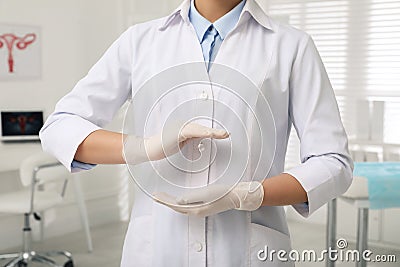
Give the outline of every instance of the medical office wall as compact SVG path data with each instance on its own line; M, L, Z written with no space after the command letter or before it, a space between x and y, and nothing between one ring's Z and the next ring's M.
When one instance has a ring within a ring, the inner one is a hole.
M0 25L22 25L26 29L15 33L21 36L25 33L34 32L36 28L40 34L40 58L34 58L36 65L32 68L40 68L34 77L15 79L0 79L0 110L43 110L46 116L53 110L57 100L70 91L77 81L86 74L89 69L125 28L123 12L123 1L93 0L61 0L57 1L47 0L26 1L22 0L0 0ZM129 212L129 198L126 181L118 167L105 166L81 175L82 187L87 200L90 223L96 225L129 218ZM0 194L6 192L20 189L17 169L24 158L41 149L39 143L0 143ZM60 235L80 229L80 218L74 200L72 187L70 185L67 195L67 202L62 206L50 211L46 215L46 226L45 237ZM17 246L21 244L21 228L22 218L18 216L11 216L0 214L0 250ZM1 71L9 70L6 58L7 50L3 46L0 50L1 58ZM14 60L16 72L19 67L23 58L19 57ZM120 128L119 122L108 127ZM36 239L38 227L34 227ZM18 52L24 53L33 52L26 50ZM27 49L34 48L34 42Z
M23 31L15 33L19 35L34 33L36 28L40 35L40 47L40 59L30 68L40 68L39 73L28 79L0 79L0 110L44 110L46 116L52 111L57 100L69 91L80 78L85 75L89 68L119 34L122 29L120 21L113 18L118 18L118 7L110 1L51 1L47 0L27 1L18 0L14 1L0 0L0 25L14 25L27 28ZM10 146L0 143L0 170L13 169L17 168L21 158L34 151L31 145L23 146ZM19 62L14 62L14 67L18 68L18 64L24 64L25 59L21 57ZM4 46L0 51L2 60L7 53ZM35 43L32 43L25 49L35 48ZM5 62L1 62L1 66L7 66ZM26 49L25 53L33 52ZM96 4L96 10L92 9ZM4 67L2 71L8 70Z

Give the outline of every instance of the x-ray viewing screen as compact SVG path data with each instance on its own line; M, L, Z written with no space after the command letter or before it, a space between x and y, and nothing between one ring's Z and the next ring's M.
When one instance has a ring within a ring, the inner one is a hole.
M30 111L28 112L1 112L1 134L2 140L37 140L39 137L39 132L43 124L43 111Z

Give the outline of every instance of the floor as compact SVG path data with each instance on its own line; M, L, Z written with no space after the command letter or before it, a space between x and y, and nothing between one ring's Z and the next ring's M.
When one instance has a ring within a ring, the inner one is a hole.
M87 253L86 243L83 232L79 232L67 235L60 238L47 239L43 242L35 243L34 246L38 251L54 250L62 248L70 251L73 255L76 267L119 267L122 246L125 232L127 227L127 223L117 223L98 227L92 229L92 234L94 249L93 253ZM325 246L325 228L321 226L294 222L289 222L289 226L291 230L293 248L299 251L306 250L315 249L318 256L321 251L321 248ZM374 254L392 254L396 255L397 263L382 263L368 264L368 267L392 267L399 266L400 256L400 250L396 251L385 250L374 248L370 248ZM308 267L325 266L324 262L300 262L295 265L298 267ZM355 263L337 263L336 266L341 267L346 267L355 266ZM355 245L350 243L348 249L353 249ZM0 261L0 264L5 264L5 262ZM35 267L41 265L31 265Z
M116 223L92 228L91 229L92 238L94 249L92 253L87 253L86 239L83 231L70 234L56 238L47 239L43 242L36 242L32 245L36 251L66 250L72 253L75 267L119 267L124 236L127 228L127 223ZM56 262L61 263L63 259L58 257ZM7 262L0 261L0 266L1 266ZM32 264L32 267L37 267L41 265ZM19 249L14 249L15 251Z
M326 234L326 228L320 225L307 224L298 222L289 222L289 226L291 234L292 240L292 247L300 252L304 250L314 250L317 254L318 257L326 246L325 238ZM391 263L370 263L366 265L369 267L400 267L400 250L390 250L373 247L367 248L372 251L374 255L395 255L397 262ZM298 262L295 267L310 267L325 266L325 262ZM337 261L335 266L340 267L354 267L356 262L351 262ZM355 244L348 241L348 246L342 251L355 250Z

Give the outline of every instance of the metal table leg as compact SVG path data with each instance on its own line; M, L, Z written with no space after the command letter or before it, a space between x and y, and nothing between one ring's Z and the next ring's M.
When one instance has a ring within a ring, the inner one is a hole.
M357 235L357 250L359 251L360 255L360 262L357 262L357 267L366 267L367 265L366 261L362 258L362 255L363 251L367 250L368 246L368 221L369 209L367 208L359 208L358 210L358 214Z
M327 235L326 240L327 244L326 245L326 249L329 250L329 248L334 249L335 249L336 245L336 239L337 219L337 199L334 199L329 202L328 201L328 206L327 227ZM333 267L335 266L335 262L331 260L327 256L326 263L326 267Z
M89 223L86 205L79 178L79 174L73 174L71 178L75 191L75 195L76 199L79 209L81 220L82 225L84 230L87 242L88 251L91 252L93 251L92 239L91 236Z

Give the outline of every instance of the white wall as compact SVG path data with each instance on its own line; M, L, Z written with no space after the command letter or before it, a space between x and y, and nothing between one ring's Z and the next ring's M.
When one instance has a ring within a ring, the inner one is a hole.
M91 0L82 1L78 0L61 1L43 0L28 1L20 0L0 0L0 23L41 26L42 39L42 77L38 80L15 82L0 82L0 109L16 110L27 109L44 109L46 115L51 113L57 100L70 91L77 81L85 75L87 71L124 29L121 5L121 1ZM120 167L110 166L102 166L92 171L81 175L82 185L87 201L89 215L92 225L96 225L127 218L128 206L131 201L129 197L129 183L121 173ZM0 143L0 193L21 189L16 171L23 158L41 149L39 143L8 144ZM67 194L67 202L62 206L46 213L47 236L58 235L80 229L80 220L73 196L71 186ZM21 233L22 217L0 215L0 250L21 244Z
M99 57L117 36L122 29L122 22L117 19L118 7L114 1L103 0L99 1L90 0L80 1L76 0L66 1L58 1L44 0L28 1L18 0L12 1L0 0L0 23L31 25L41 26L42 30L42 78L38 80L15 82L0 82L0 109L44 109L47 115L52 111L57 100L72 89L77 80L84 76L88 69ZM14 169L19 166L20 159L39 149L38 145L20 145L0 143L0 170ZM4 53L4 49L0 52Z
M96 62L105 50L119 35L122 31L132 24L166 15L181 2L177 0L165 1L149 1L141 0L137 1L119 0L115 1L105 0L89 0L81 1L77 0L65 1L37 0L33 1L15 0L11 1L0 0L0 23L41 26L42 30L42 78L38 80L15 82L0 82L0 109L16 110L23 109L44 109L47 115L52 112L56 101L72 89L76 82L87 73L88 69ZM20 160L40 148L36 145L28 144L20 145L0 143L0 171L14 169L19 166ZM0 52L4 54L4 49Z

